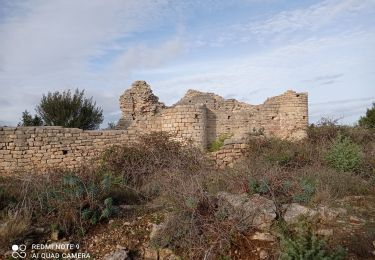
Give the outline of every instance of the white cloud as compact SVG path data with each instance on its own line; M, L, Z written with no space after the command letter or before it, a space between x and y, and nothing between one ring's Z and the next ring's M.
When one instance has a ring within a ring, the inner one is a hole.
M230 96L254 104L263 102L267 97L280 94L289 89L309 92L309 99L311 103L324 102L330 102L336 99L361 99L373 95L373 87L371 83L375 78L372 67L375 56L375 51L372 47L375 43L375 35L368 32L354 32L350 34L345 33L328 37L312 38L296 43L290 44L265 52L252 55L244 53L241 58L226 59L212 63L193 63L185 68L195 68L195 70L188 69L189 73L185 74L183 69L177 67L170 71L166 70L166 79L154 81L153 85L159 92L163 101L176 102L188 88L193 88L216 93L225 96ZM329 106L311 106L310 113L312 122L325 115L350 117L346 122L354 119L354 115L359 116L365 109L371 101L367 99L358 104L346 104L342 102L335 103ZM169 92L175 86L180 86L173 93ZM328 80L332 81L329 85L325 84ZM254 90L263 90L254 94Z
M73 71L85 65L86 58L100 55L107 50L107 44L130 35L156 19L163 10L164 3L160 1L128 1L112 0L106 1L96 0L88 1L57 0L53 1L36 1L26 2L28 11L25 15L9 17L0 27L1 38L0 43L0 50L3 61L3 70L19 74L42 73L48 71L69 68Z
M51 1L36 0L18 2L8 1L3 7L10 11L0 21L0 89L2 93L2 99L6 99L11 106L1 102L0 107L1 119L9 124L15 124L21 112L25 109L32 110L43 93L75 87L87 88L87 95L94 95L95 99L105 101L103 105L105 112L109 112L114 109L113 102L102 96L103 91L118 94L114 89L119 88L118 71L103 73L93 73L90 69L90 60L101 57L114 50L121 51L129 49L123 60L130 60L132 51L138 51L138 55L148 48L126 46L126 39L137 33L149 31L163 23L163 18L171 12L169 1L165 0L150 1L146 0L129 1L115 0L84 0L80 1L70 0L57 0ZM152 56L154 65L162 63L164 57L157 54L159 46L155 46L153 50L148 50L147 54ZM177 40L173 40L161 46L161 51L176 51L179 47ZM128 66L121 71L121 80L127 79L132 68ZM111 73L116 74L112 80ZM147 63L144 59L142 65Z
M277 44L293 41L296 37L299 42L305 35L305 34L318 33L323 29L335 23L334 28L340 28L343 30L352 30L353 28L345 28L343 21L349 18L360 18L363 13L370 13L375 10L375 0L325 0L306 7L283 11L269 14L262 18L258 17L255 19L250 17L248 21L215 30L211 32L206 31L195 39L193 46L198 47L204 46L217 47L221 47L233 43L247 43L258 42L262 44L275 42ZM211 34L210 38L205 37L206 33Z
M175 38L166 41L161 44L157 46L147 46L143 44L133 46L127 49L114 61L112 69L126 71L130 71L130 70L154 68L161 65L165 62L183 53L185 49L184 42L179 38Z
M312 30L317 29L324 25L328 24L336 19L345 15L358 13L364 9L375 6L375 2L372 0L328 0L311 6L307 8L281 12L274 16L264 21L258 23L250 24L244 29L257 34L270 34L288 31L292 31L304 29L305 30Z
M135 1L111 0L62 0L46 1L42 0L16 1L1 1L0 12L0 119L7 124L15 124L24 109L32 110L44 92L80 87L86 89L87 95L92 96L104 108L106 120L113 121L118 115L118 97L135 77L149 81L163 101L170 103L178 100L188 88L192 88L216 92L224 96L233 97L252 103L259 103L269 96L279 94L290 87L302 91L309 90L311 102L351 98L361 98L371 91L370 83L375 81L374 67L375 51L372 47L375 43L373 30L365 29L359 21L343 29L340 22L352 17L359 17L364 13L369 13L375 6L375 0L328 0L303 8L274 13L268 12L267 17L259 16L249 24L249 17L244 16L240 19L243 23L235 25L233 21L223 21L223 26L210 25L206 20L200 28L200 20L194 20L197 11L201 20L205 13L211 15L242 4L241 0L222 1L218 0L204 1L139 0ZM255 53L251 46L247 46L243 49L232 47L239 43L249 45L254 42L261 42L262 50ZM331 107L316 113L332 112L337 114L337 108ZM326 34L321 33L321 28L337 28ZM243 0L249 4L264 2L259 0ZM279 37L277 44L271 44L272 39ZM210 52L211 58L205 59L206 51Z

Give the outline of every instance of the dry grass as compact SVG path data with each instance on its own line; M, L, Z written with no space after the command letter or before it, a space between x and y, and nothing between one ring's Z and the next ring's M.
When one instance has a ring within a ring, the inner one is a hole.
M31 225L31 217L29 212L25 210L8 210L7 212L3 212L0 218L0 249L8 249L11 242L18 238L23 236L29 229Z
M20 223L7 225L9 230L2 231L10 241L20 237L29 224L30 217L19 216L32 216L33 223L40 224L44 223L55 224L68 235L78 230L82 233L98 222L107 219L100 216L112 209L108 204L108 198L112 199L114 208L120 203L133 204L153 201L163 205L169 213L164 227L153 242L155 246L171 248L186 259L217 259L226 257L235 239L243 236L244 224L237 220L230 219L218 208L216 196L219 191L227 191L233 193L258 193L273 200L278 207L285 203L296 202L304 204L329 204L335 200L350 195L367 195L375 192L371 177L375 169L374 154L375 135L373 131L354 128L341 127L331 124L323 124L309 128L309 139L296 143L272 139L267 140L255 137L249 140L249 149L246 157L231 169L219 170L210 166L201 151L188 144L184 145L173 140L169 134L157 133L143 136L139 144L111 148L100 157L100 167L84 167L73 172L52 172L35 180L33 176L22 176L18 178L6 179L0 183L0 210L4 212L1 222ZM328 166L324 158L327 151L339 132L349 137L363 149L365 157L357 172L339 172ZM10 209L20 209L12 212L13 219L7 216ZM88 211L88 218L84 216Z

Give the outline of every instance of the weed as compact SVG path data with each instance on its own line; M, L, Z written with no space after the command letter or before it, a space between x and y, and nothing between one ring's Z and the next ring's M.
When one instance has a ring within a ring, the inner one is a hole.
M299 203L308 203L311 199L314 194L316 189L316 185L314 181L310 179L304 178L302 178L299 183L300 184L301 192L297 193L298 194L293 195L293 201Z
M335 250L327 250L326 242L312 233L311 227L304 222L301 222L295 232L290 234L285 233L282 235L281 246L281 252L280 259L291 260L303 259L306 260L336 260L345 259L346 255L346 251L340 247Z
M224 141L232 137L234 135L225 133L226 134L221 134L217 139L212 142L209 148L210 153L211 152L214 152L220 150L220 148L224 145Z
M251 179L253 178L249 178L248 182L249 188L252 192L253 193L265 194L270 191L268 187L269 187L268 181L267 179L255 180Z
M24 209L22 210L13 209L3 213L3 216L1 216L0 227L0 250L3 246L8 248L9 244L19 237L22 237L23 234L28 231L31 225L31 217L28 211Z
M363 154L359 145L356 144L351 141L350 138L343 136L340 133L332 144L328 152L327 151L326 159L329 164L330 165L339 171L354 171L358 169L362 161Z

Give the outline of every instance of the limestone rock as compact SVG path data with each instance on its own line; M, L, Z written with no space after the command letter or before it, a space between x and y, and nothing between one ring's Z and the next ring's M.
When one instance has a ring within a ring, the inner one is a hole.
M251 240L266 241L271 242L275 241L275 237L271 234L267 232L255 232L250 238Z
M293 203L289 204L284 204L282 208L283 208L284 212L283 217L285 221L289 224L292 224L297 222L300 217L315 217L318 213L317 211L301 205L297 203Z
M355 225L363 225L367 222L365 220L355 216L350 216L349 219L350 224Z
M123 260L127 259L128 256L126 251L124 250L118 249L120 250L117 250L113 252L107 254L102 258L105 260Z
M158 224L160 225L152 223L152 226L151 231L149 236L150 240L151 241L163 227L163 224Z
M259 258L262 259L267 259L268 257L269 256L267 251L263 250L262 249L259 253Z
M176 255L175 255L173 251L167 248L166 248L159 250L159 259L172 260L178 260L181 258Z
M332 236L333 234L333 229L325 229L321 228L323 229L319 229L315 232L317 235L328 236Z
M326 222L329 221L333 221L333 220L337 219L338 216L347 214L347 210L343 208L330 208L326 206L319 206L317 210L318 210L319 216L322 220Z
M253 227L262 230L269 230L271 225L273 221L276 217L276 207L272 200L270 200L257 194L250 196L246 194L233 194L225 192L220 192L217 196L219 200L219 206L228 208L232 217L237 218L249 227Z
M157 250L150 247L146 247L145 249L144 247L144 253L143 257L144 259L153 260L157 260L159 259L159 255Z

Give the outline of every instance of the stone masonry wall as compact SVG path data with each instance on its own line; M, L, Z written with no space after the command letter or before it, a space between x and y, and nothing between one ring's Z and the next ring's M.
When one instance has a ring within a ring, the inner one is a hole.
M131 129L141 132L164 131L175 133L180 139L190 138L204 149L220 136L224 134L230 134L235 140L244 139L250 133L261 133L265 136L293 140L299 140L305 138L308 124L308 99L306 93L297 93L293 91L288 91L281 95L267 99L262 105L251 105L232 99L225 99L213 93L205 93L190 89L183 98L171 107L167 107L153 94L149 85L143 81L136 81L120 98L120 102L123 116L118 125L118 129Z
M233 167L234 163L240 159L244 157L243 156L247 147L248 147L247 144L242 141L237 140L239 141L232 140L234 141L229 141L224 144L219 150L210 154L209 155L209 159L213 161L214 165L219 168L232 167Z
M161 131L169 132L175 135L179 141L190 140L194 143L199 144L204 147L207 145L206 138L206 110L204 106L200 105L185 105L183 106L178 106L167 109L162 112L162 120Z
M50 168L76 168L84 161L90 160L108 147L135 141L138 136L145 133L164 131L173 134L177 140L183 141L190 140L204 150L216 139L225 133L233 138L227 141L223 148L212 155L219 167L230 166L236 159L240 157L245 146L244 141L249 133L261 134L267 137L276 137L284 139L299 140L305 137L308 124L308 98L306 93L297 93L293 91L288 91L281 95L267 99L262 105L251 105L232 99L225 99L213 93L205 93L190 89L181 100L169 108L159 101L158 97L154 95L149 85L144 81L135 81L130 88L126 90L120 98L120 107L123 114L117 126L117 130L107 131L87 131L58 127L22 127L12 128L6 127L0 128L0 175L8 174L19 171L44 171ZM241 140L235 144L233 140Z
M80 129L56 127L20 127L14 128L6 127L0 128L0 175L4 175L11 174L15 172L21 172L34 171L43 172L50 168L64 168L72 169L78 167L83 161L87 161L93 158L105 149L115 144L122 144L135 141L135 132L121 130L119 131L84 131Z

